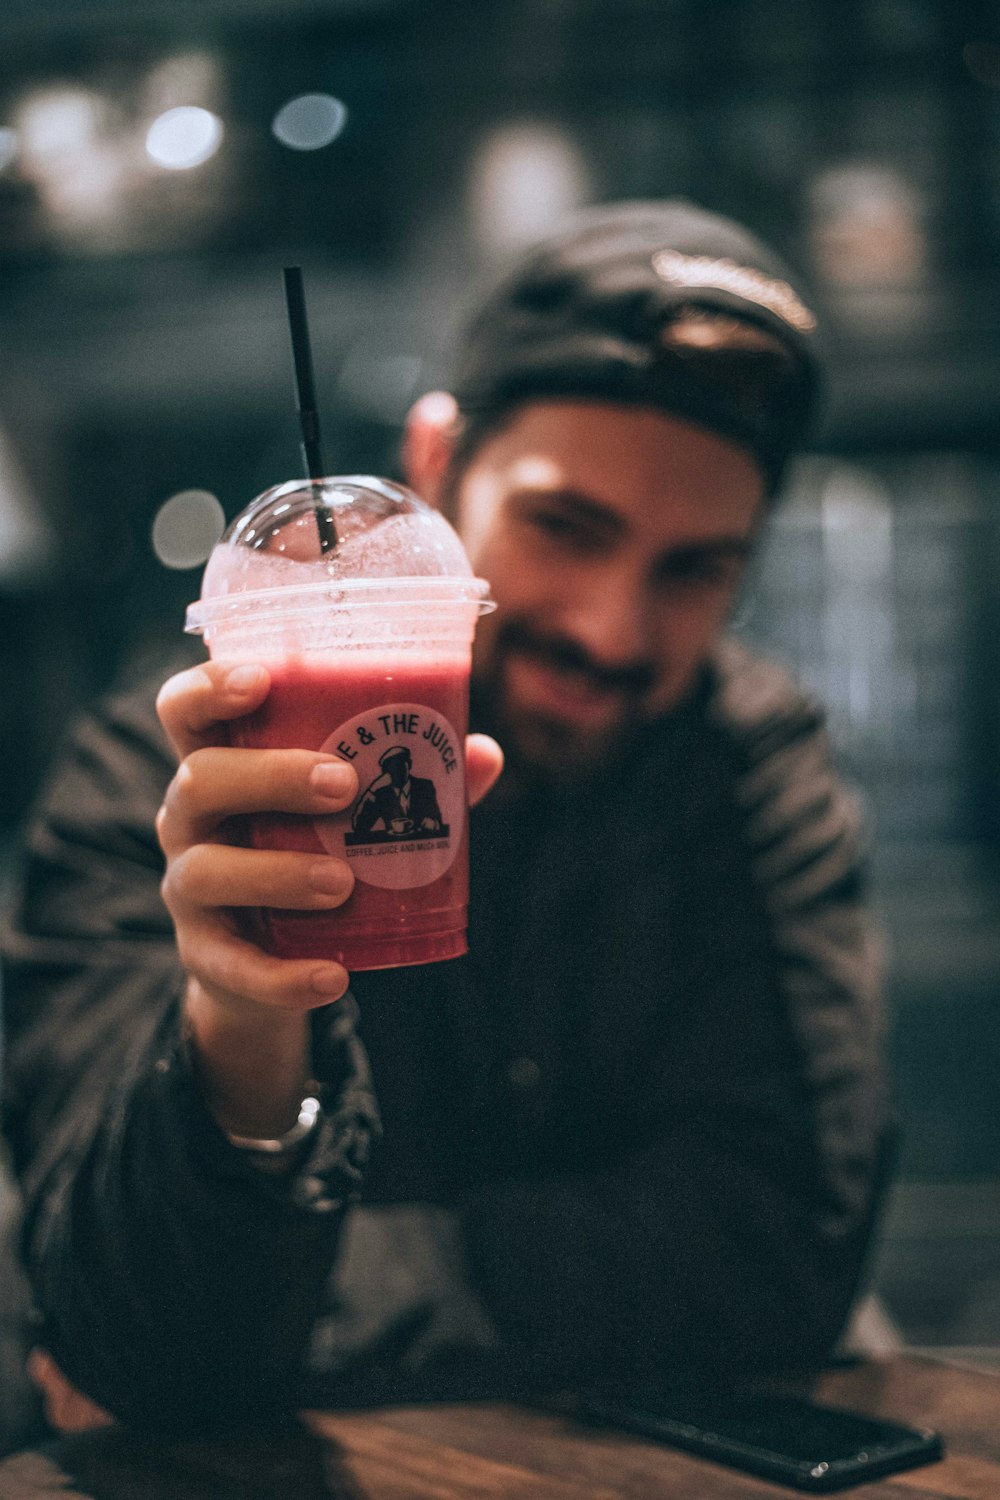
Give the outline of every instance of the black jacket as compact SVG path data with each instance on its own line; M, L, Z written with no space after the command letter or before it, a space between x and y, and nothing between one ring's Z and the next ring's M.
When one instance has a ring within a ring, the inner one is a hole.
M159 887L163 866L152 823L172 768L147 692L114 699L79 727L30 831L28 867L5 944L8 1049L4 1123L27 1205L24 1254L41 1318L39 1335L71 1381L124 1420L170 1427L260 1421L303 1403L545 1387L628 1374L725 1380L820 1362L838 1334L855 1292L876 1209L887 1110L881 1071L878 946L863 900L857 807L831 771L820 714L779 672L726 643L690 704L641 735L612 776L556 791L507 774L473 816L470 955L448 964L356 975L351 999L314 1014L317 1065L328 1090L327 1120L302 1164L286 1178L265 1174L224 1139L201 1104L177 1036L182 977Z

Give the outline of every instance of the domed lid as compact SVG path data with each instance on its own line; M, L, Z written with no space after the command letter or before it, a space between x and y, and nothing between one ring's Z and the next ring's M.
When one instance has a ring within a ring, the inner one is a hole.
M486 582L475 578L458 535L444 517L405 486L369 475L290 481L262 492L230 525L212 553L205 570L200 600L188 607L186 629L197 633L224 615L280 597L288 605L309 606L317 594L346 600L380 597L387 603L440 598L477 600L488 609Z

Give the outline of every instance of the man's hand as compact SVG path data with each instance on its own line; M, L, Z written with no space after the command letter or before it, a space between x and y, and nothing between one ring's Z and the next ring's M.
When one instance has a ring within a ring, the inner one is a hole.
M335 909L350 898L354 878L346 862L326 855L240 848L227 841L226 821L244 813L281 812L320 816L343 811L357 797L355 771L338 757L306 750L238 749L225 745L225 724L256 709L266 697L271 681L264 667L210 662L173 676L160 691L156 709L180 763L157 818L157 831L167 862L162 891L175 926L179 955L189 978L184 1010L207 1104L223 1127L250 1136L278 1136L293 1124L310 1073L308 1011L343 996L348 974L337 962L272 957L241 934L236 913L241 908ZM485 736L471 736L466 744L470 802L485 795L503 767L499 747Z
M354 769L335 756L296 750L241 750L224 746L224 724L257 708L267 694L270 679L264 668L209 663L174 676L161 690L157 704L160 720L181 762L157 818L157 831L168 863L162 893L174 921L180 958L190 978L221 1004L237 1001L281 1010L302 1011L338 998L349 983L345 970L337 963L276 959L241 937L232 909L264 906L319 910L339 907L349 897L354 880L345 862L327 856L240 848L226 841L225 821L239 814L272 811L324 816L347 808L358 792Z

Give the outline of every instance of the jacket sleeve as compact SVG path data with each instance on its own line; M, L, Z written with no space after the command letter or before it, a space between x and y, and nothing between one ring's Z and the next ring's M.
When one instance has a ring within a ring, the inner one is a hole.
M288 1174L268 1175L226 1141L200 1100L178 1031L183 978L159 887L163 871L153 821L173 766L148 699L140 695L110 701L78 727L28 831L23 875L4 936L5 1024L4 1127L25 1205L23 1252L38 1311L38 1337L73 1384L121 1420L164 1429L256 1421L292 1409L317 1303L334 1258L345 1205L357 1193L376 1120L364 1056L355 1037L352 1000L322 1012L316 1024L317 1073L326 1090L327 1113L303 1160Z
M856 1294L884 1185L891 1137L881 1064L880 945L865 899L863 854L856 803L832 772L820 717L814 708L750 677L735 702L722 702L714 731L731 775L705 778L677 918L684 930L679 973L668 978L681 988L681 1002L659 1058L664 1090L647 1137L587 1170L492 1184L469 1196L465 1220L467 1245L478 1283L504 1335L517 1341L547 1381L574 1367L593 1378L638 1377L714 1382L813 1369L829 1354Z

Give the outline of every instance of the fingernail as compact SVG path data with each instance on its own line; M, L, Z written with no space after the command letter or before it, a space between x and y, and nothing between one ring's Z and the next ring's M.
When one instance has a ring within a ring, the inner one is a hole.
M320 894L343 895L349 886L350 875L341 862L334 859L325 859L314 862L309 872L309 885Z
M266 672L264 668L253 664L244 664L235 667L226 674L225 684L226 690L239 695L248 694L258 689L266 679Z
M314 970L311 979L311 986L314 992L325 996L338 997L344 992L347 986L347 977L345 972L342 968L331 966Z
M310 772L310 781L313 788L319 795L340 798L349 793L353 786L353 773L348 765L340 761L333 760L317 763Z

